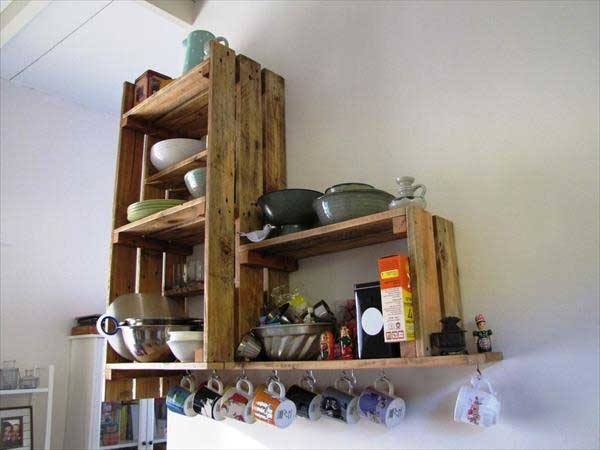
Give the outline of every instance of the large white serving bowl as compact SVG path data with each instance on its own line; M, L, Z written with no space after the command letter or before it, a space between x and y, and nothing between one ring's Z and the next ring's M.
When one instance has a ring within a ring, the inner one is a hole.
M154 167L158 170L163 170L188 158L205 149L206 145L206 136L201 139L177 138L164 140L157 143L152 146L150 154L150 159Z
M170 333L169 334L169 339L167 343L171 351L180 362L194 362L195 358L195 351L198 349L203 347L203 331L197 331L181 332L175 331Z

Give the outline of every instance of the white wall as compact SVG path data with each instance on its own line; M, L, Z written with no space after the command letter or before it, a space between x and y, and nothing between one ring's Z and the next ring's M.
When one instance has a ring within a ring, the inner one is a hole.
M169 449L224 448L599 448L598 271L599 44L598 3L490 2L471 3L343 2L205 2L195 26L226 36L234 48L284 76L287 83L287 137L289 186L322 188L342 181L363 181L394 191L394 176L410 174L428 186L429 210L455 221L465 316L470 331L475 313L484 312L494 333L494 348L504 351L506 360L485 369L502 393L504 411L502 424L484 432L452 421L452 409L458 387L471 375L471 369L459 368L387 371L408 403L407 421L392 432L365 422L351 428L326 420L310 425L300 420L284 431L233 423L216 423L169 415ZM375 259L396 247L392 244L304 261L293 281L303 284L310 296L334 301L352 296L352 283L376 279ZM368 384L374 373L359 372L360 385ZM317 373L324 385L329 374Z
M2 80L0 85L1 222L0 360L16 359L21 368L56 364L55 401L53 415L52 448L61 448L64 429L66 392L66 365L67 337L74 317L105 311L109 241L118 118L85 110L78 106ZM43 416L34 417L35 430L43 433ZM43 447L43 434L36 433L34 440L37 449ZM45 398L35 399L41 410L35 411L44 414ZM27 398L18 398L17 403L27 403ZM2 406L8 404L3 396Z

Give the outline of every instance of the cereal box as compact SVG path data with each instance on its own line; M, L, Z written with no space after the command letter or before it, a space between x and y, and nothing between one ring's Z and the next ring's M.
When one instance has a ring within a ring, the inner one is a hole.
M378 263L379 271L382 306L382 310L384 325L384 336L385 342L394 342L413 341L415 337L411 289L410 284L409 261L407 256L399 255L393 255L380 258Z

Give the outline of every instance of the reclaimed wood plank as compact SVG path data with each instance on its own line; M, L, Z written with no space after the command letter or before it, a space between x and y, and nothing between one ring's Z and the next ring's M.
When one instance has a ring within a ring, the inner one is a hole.
M407 229L404 208L391 210L316 228L267 239L257 243L248 243L240 246L240 252L250 251L268 254L285 256L297 259L325 254L378 243L399 239L406 236Z
M437 273L433 221L430 213L421 208L410 207L406 208L408 232L407 233L411 281L412 296L416 339L416 353L418 357L431 355L430 334L440 330L441 310Z
M142 168L143 144L143 134L135 130L120 128L119 134L113 206L112 229L116 228L127 223L127 206L139 199ZM111 245L110 250L110 263L107 305L121 295L134 292L136 285L136 271L137 249L123 246ZM119 401L133 398L133 384L131 380L125 380L114 382L106 380L105 385L105 399L109 401ZM135 85L126 82L123 86L123 92L121 108L122 114L133 106ZM106 359L107 363L125 361L107 344Z
M286 188L287 184L286 153L285 104L285 81L283 77L267 69L263 68L261 72L261 82L263 127L264 193ZM266 272L266 279L267 297L271 293L273 288L282 285L289 286L289 273L269 268Z
M434 216L433 219L438 277L438 282L440 290L440 297L443 317L453 316L463 318L458 266L453 223L439 216Z
M153 249L140 248L139 253L137 277L137 292L153 294L162 292L163 266L164 252ZM143 162L142 171L140 181L140 200L157 199L164 198L165 194L164 191L154 186L146 185L144 181L148 175L151 169L150 154L150 149L158 139L147 135L144 141ZM160 381L158 377L136 380L134 387L134 398L157 398L160 394Z
M204 150L178 163L152 175L147 178L145 182L148 185L153 185L164 189L185 186L183 178L188 171L198 168L207 166L206 165L207 150Z
M114 230L113 235L113 243L119 243L119 236L125 234L147 236L152 236L160 232L175 229L181 225L186 225L190 222L196 219L203 219L205 208L205 198L201 197L156 213L136 221L120 227ZM167 238L163 235L163 239Z
M234 168L235 152L235 54L232 50L213 41L211 45L209 96L208 139L207 174L205 244L205 261L204 332L204 354L207 362L219 362L233 360L234 341L234 287L235 241L234 211L235 197Z
M378 369L405 368L433 368L462 366L493 363L503 359L503 354L499 352L491 352L487 353L462 355L434 356L419 357L345 360L285 361L246 362L226 363L225 370L328 370Z
M260 64L242 55L238 55L236 59L237 70L236 101L236 208L238 212L238 229L257 229L262 227L261 213L255 201L263 194L263 162L261 84ZM261 266L244 265L243 256L238 253L237 270L238 291L236 297L236 324L235 343L258 323L263 301L263 270Z

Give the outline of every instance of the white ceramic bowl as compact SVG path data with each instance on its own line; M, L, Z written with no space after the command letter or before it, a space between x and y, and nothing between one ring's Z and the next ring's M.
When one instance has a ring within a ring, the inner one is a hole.
M167 343L171 351L180 362L195 362L195 351L203 346L203 331L175 331L169 333L169 339Z
M199 140L195 139L182 138L168 139L157 143L152 146L150 154L150 159L154 167L158 170L162 170L198 153L206 148L206 136Z

